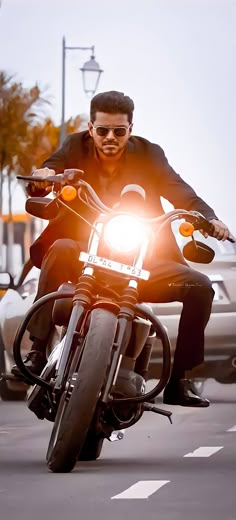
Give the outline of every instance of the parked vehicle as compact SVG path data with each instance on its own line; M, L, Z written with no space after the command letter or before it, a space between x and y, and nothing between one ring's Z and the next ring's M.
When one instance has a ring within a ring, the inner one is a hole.
M14 282L13 278L10 273L6 272L1 272L0 270L0 301L7 291L13 284L14 286Z
M151 401L164 389L170 374L170 347L168 335L159 318L155 316L147 305L137 303L139 281L148 279L150 273L142 267L150 244L153 229L180 218L191 223L191 230L202 229L212 233L212 225L197 212L175 210L155 219L145 219L130 211L130 200L142 206L144 191L138 186L131 185L123 189L118 207L111 209L103 204L90 185L80 178L81 172L73 170L60 175L47 177L47 182L52 184L57 192L56 198L50 202L41 198L28 199L25 209L32 214L47 219L54 218L61 205L65 206L67 201L77 196L98 214L92 228L87 252L81 252L79 256L82 272L76 285L65 284L57 291L43 297L32 305L18 331L14 344L14 356L22 375L34 386L28 400L29 409L41 419L45 418L54 423L47 454L47 466L53 472L67 472L72 470L77 460L96 460L100 455L104 439L111 439L115 431L129 428L140 419L144 411L152 411L170 418L171 413L155 406ZM27 325L34 312L48 301L55 301L53 312L54 323L62 328L60 342L54 347L40 376L33 375L25 366L20 355L20 344ZM161 340L163 355L160 379L150 392L145 393L145 379L147 360L136 369L144 348L151 349L152 338ZM123 365L127 355L137 361L134 370L130 370ZM39 177L24 177L23 180L35 182L44 180ZM212 258L212 250L203 246L201 250Z
M14 363L13 352L13 345L16 332L25 314L32 304L36 294L38 277L34 270L27 278L27 280L22 279L15 283L13 277L8 273L0 273L0 289L4 294L0 302L0 374L10 372ZM24 383L15 381L13 377L12 380L8 380L0 379L0 398L5 401L12 400L23 400L26 398L28 386ZM29 333L26 330L22 343L22 352L24 356L27 353L30 347ZM25 275L28 276L28 270L26 269Z
M209 264L203 264L188 262L191 267L205 274L212 280L215 293L211 316L205 332L205 363L191 371L189 377L199 379L212 378L222 383L236 383L236 243L218 241L210 237L205 240L199 232L195 232L195 238L210 245L215 252L215 257L213 262ZM179 321L182 305L180 302L173 302L162 304L151 304L153 311L167 328L171 343L171 351L173 356L178 330ZM161 349L157 340L153 350L149 371L151 377L157 377L160 372L161 364ZM181 249L188 240L176 232L176 238L179 244Z

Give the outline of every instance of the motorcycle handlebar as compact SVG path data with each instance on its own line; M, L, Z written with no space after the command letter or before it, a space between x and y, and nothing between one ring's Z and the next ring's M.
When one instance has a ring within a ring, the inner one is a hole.
M62 186L69 183L72 185L75 184L86 187L92 196L93 200L96 196L96 202L102 211L112 212L112 209L105 206L94 191L90 185L80 178L83 173L81 170L71 169L55 175L51 175L47 177L33 176L17 176L17 179L29 182L45 182L49 184L57 184ZM164 224L168 220L172 218L184 218L193 224L195 230L203 230L210 236L214 236L214 225L199 213L194 211L188 211L180 209L177 209L168 213L155 218L144 218L143 220L147 222L159 224ZM231 236L226 239L231 243L235 243L234 237Z
M56 174L58 175L53 175L45 177L35 176L17 176L17 179L25 181L34 183L35 182L42 182L52 184L63 184L67 181L66 180L63 174Z
M193 225L195 230L200 230L204 231L210 236L214 237L214 233L215 229L213 224L206 219L206 218L199 214L196 214L196 218L194 214L193 217L196 220L191 220L191 218L187 217L186 220L190 221ZM227 242L228 241L232 243L235 243L235 241L234 237L231 236L227 238Z
M50 175L46 177L37 176L30 175L32 176L17 176L17 180L18 179L29 182L41 182L51 184L58 184L63 186L64 185L68 183L72 184L72 185L77 183L81 178L83 175L83 171L78 169L67 169L62 172L55 175Z

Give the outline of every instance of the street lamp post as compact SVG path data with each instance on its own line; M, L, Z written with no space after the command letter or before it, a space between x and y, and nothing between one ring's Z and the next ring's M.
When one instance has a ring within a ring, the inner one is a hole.
M94 46L86 47L66 47L65 37L63 37L62 44L62 115L61 119L60 140L60 146L64 141L66 136L65 119L65 75L66 53L67 50L72 50L91 51L91 57L89 61L85 62L81 69L83 77L83 84L84 92L92 97L94 95L97 89L101 73L104 71L99 67L99 64L95 60L94 50L95 50Z

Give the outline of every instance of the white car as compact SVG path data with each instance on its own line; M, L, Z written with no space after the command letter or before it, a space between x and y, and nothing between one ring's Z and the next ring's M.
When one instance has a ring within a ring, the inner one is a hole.
M213 378L222 383L236 383L236 243L231 243L227 241L222 242L212 238L205 239L199 234L195 233L197 239L213 248L215 252L215 258L211 263L207 264L188 263L191 267L207 275L211 280L215 293L210 320L207 325L205 333L205 363L189 373L189 377L204 378ZM171 341L172 349L172 358L174 351L178 330L180 316L182 308L182 304L178 302L166 303L152 304L152 310L166 327ZM153 349L151 363L149 371L151 377L158 377L161 368L162 360L162 353L160 345L157 342ZM181 249L189 239L177 236Z
M14 363L13 352L13 345L16 332L26 313L32 304L36 295L38 280L38 275L39 271L36 269L32 269L24 282L18 286L14 286L14 282L8 273L0 273L0 289L2 292L7 289L0 301L0 373L10 373ZM28 387L22 382L18 382L6 381L0 378L0 396L2 400L23 400L26 396ZM29 333L26 331L23 338L21 352L23 356L29 351L31 343L29 339Z

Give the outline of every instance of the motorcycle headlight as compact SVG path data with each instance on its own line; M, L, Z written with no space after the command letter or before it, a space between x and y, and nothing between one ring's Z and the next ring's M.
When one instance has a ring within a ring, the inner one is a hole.
M110 247L120 252L128 253L138 248L141 244L145 237L146 233L146 229L144 225L140 220L135 217L127 215L120 215L113 218L105 225L104 232L104 239L107 244Z

